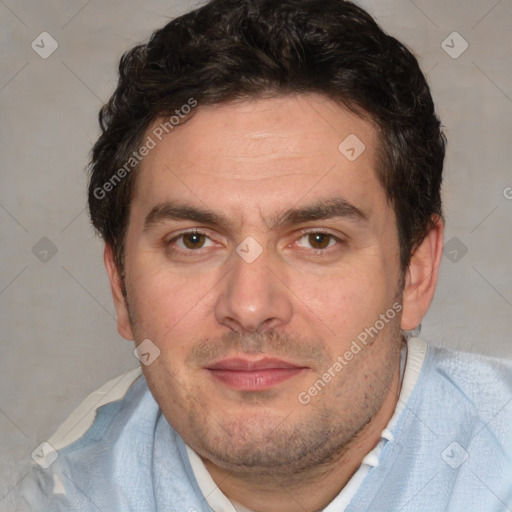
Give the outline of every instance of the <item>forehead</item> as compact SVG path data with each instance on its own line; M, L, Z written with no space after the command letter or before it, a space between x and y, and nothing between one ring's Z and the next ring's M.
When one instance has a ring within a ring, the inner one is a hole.
M276 209L290 207L299 202L337 195L361 204L363 210L380 202L385 205L384 192L375 174L378 141L377 130L370 122L359 117L334 101L319 95L310 94L240 101L210 106L198 106L193 117L164 134L158 128L164 120L156 120L145 135L154 139L155 146L141 163L135 186L134 205L146 210L161 202L177 199L183 200L213 209L227 209L236 202L239 209L244 206L273 214Z

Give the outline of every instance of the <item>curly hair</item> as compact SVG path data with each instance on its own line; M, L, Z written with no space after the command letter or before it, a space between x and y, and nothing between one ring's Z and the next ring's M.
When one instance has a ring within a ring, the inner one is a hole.
M339 102L363 118L369 119L377 126L379 134L378 162L376 172L396 216L402 271L408 266L412 252L423 239L442 212L440 191L446 140L436 113L428 85L415 57L405 46L382 30L368 13L349 1L337 0L212 0L205 5L175 19L153 34L148 43L134 47L120 58L118 87L98 115L102 133L92 150L89 190L89 210L92 222L97 231L113 249L118 270L124 275L124 246L130 207L138 166L131 172L125 172L115 187L102 188L122 167L140 145L150 124L163 116L171 115L192 99L200 106L219 104L235 100L303 93L318 93Z

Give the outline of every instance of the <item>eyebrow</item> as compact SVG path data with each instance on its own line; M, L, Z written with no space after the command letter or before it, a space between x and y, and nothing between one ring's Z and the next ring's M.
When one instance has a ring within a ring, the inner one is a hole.
M325 199L303 207L295 207L272 217L269 225L270 229L287 227L303 223L334 218L344 218L359 223L368 221L369 215L346 200L340 197ZM171 201L160 203L153 207L144 220L144 232L156 226L170 220L179 221L192 221L213 227L218 227L232 230L233 220L223 214L213 212L206 209Z

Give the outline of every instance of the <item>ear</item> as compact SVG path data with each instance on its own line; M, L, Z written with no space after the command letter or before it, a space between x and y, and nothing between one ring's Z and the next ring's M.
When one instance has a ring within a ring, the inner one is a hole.
M443 247L444 221L437 215L433 218L434 225L421 243L413 252L405 277L405 284L403 292L403 308L401 322L401 329L406 330L412 330L418 327L429 308L436 288L439 268L441 262Z
M122 283L111 246L106 243L104 253L104 260L106 269L109 277L113 299L117 315L117 328L120 335L128 340L133 340L134 338L130 323L126 300L123 294L123 290Z

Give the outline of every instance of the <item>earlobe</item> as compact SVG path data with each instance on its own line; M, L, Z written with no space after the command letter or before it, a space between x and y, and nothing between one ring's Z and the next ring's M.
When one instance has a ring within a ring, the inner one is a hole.
M434 218L434 225L420 244L413 252L409 266L406 271L403 295L403 309L401 323L402 330L413 330L419 325L429 308L435 293L439 268L441 262L443 246L444 222L437 214Z
M133 340L134 338L131 326L125 297L123 293L123 285L115 260L112 247L106 243L104 253L104 259L105 265L110 282L112 294L117 316L117 328L120 335L127 340Z

